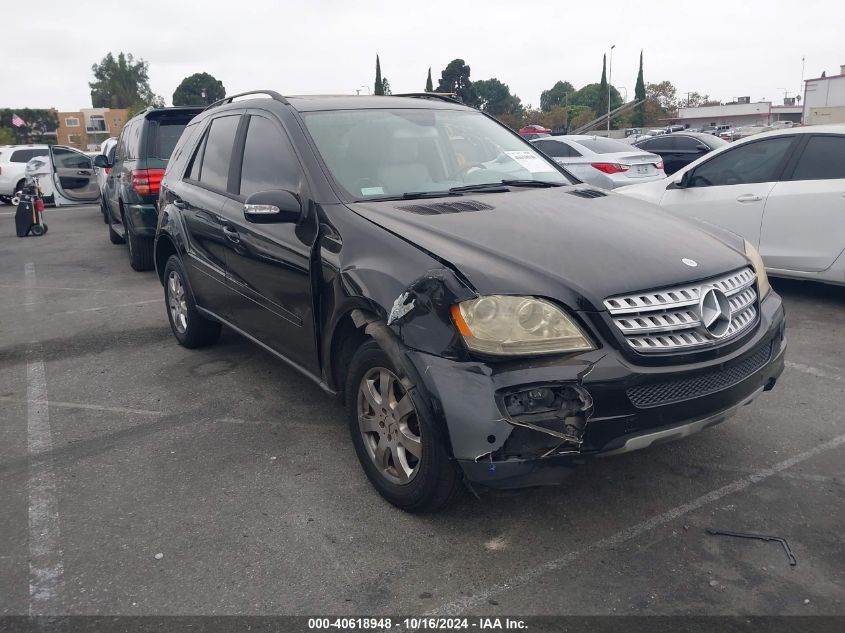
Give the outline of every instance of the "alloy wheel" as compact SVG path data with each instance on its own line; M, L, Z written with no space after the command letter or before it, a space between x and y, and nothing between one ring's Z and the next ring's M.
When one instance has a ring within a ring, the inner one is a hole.
M418 418L413 402L398 378L393 372L383 367L373 367L362 377L359 387L357 402L358 421L365 449L382 476L392 483L403 485L412 481L418 472L422 454L422 446Z
M168 288L167 299L172 322L178 333L183 334L186 332L188 323L188 312L186 300L185 288L180 275L175 271L171 271L167 279Z

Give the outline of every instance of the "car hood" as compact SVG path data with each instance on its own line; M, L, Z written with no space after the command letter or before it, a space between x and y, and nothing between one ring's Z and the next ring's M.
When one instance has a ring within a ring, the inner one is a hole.
M462 197L405 201L379 201L352 203L348 206L356 213L431 254L463 275L480 294L521 294L555 298L578 310L601 310L603 299L612 295L698 281L747 265L745 256L697 224L672 216L649 203L581 186L466 195ZM682 263L682 258L696 261L695 268ZM600 197L582 197L584 192L597 192Z

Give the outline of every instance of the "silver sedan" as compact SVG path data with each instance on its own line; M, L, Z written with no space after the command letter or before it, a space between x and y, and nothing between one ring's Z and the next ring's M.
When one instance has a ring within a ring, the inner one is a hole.
M569 135L563 136L539 138L531 141L538 149L563 166L575 176L586 183L607 189L663 179L665 175L661 156L643 151L619 140L587 135Z

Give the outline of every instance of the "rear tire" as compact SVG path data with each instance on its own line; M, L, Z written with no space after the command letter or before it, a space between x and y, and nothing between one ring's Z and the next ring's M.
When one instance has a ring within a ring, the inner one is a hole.
M133 269L140 272L149 270L154 267L154 251L153 253L154 242L152 238L137 236L132 230L130 226L125 224L126 240L128 248L130 264Z
M399 374L388 357L374 340L363 344L352 356L345 385L345 404L352 441L361 464L370 482L388 502L408 512L435 512L445 507L452 501L460 487L461 478L457 468L451 459L442 433L413 404L407 391L398 379Z
M204 317L198 310L184 268L178 255L171 255L167 261L163 276L164 280L165 306L173 334L179 343L183 346L191 349L204 347L215 343L219 338L221 330L221 324Z

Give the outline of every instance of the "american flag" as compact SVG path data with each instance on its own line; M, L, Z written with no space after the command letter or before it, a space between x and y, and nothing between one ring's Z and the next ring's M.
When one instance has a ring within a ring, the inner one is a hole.
M22 127L26 125L26 122L20 117L16 114L13 113L11 121L14 126L17 127Z

